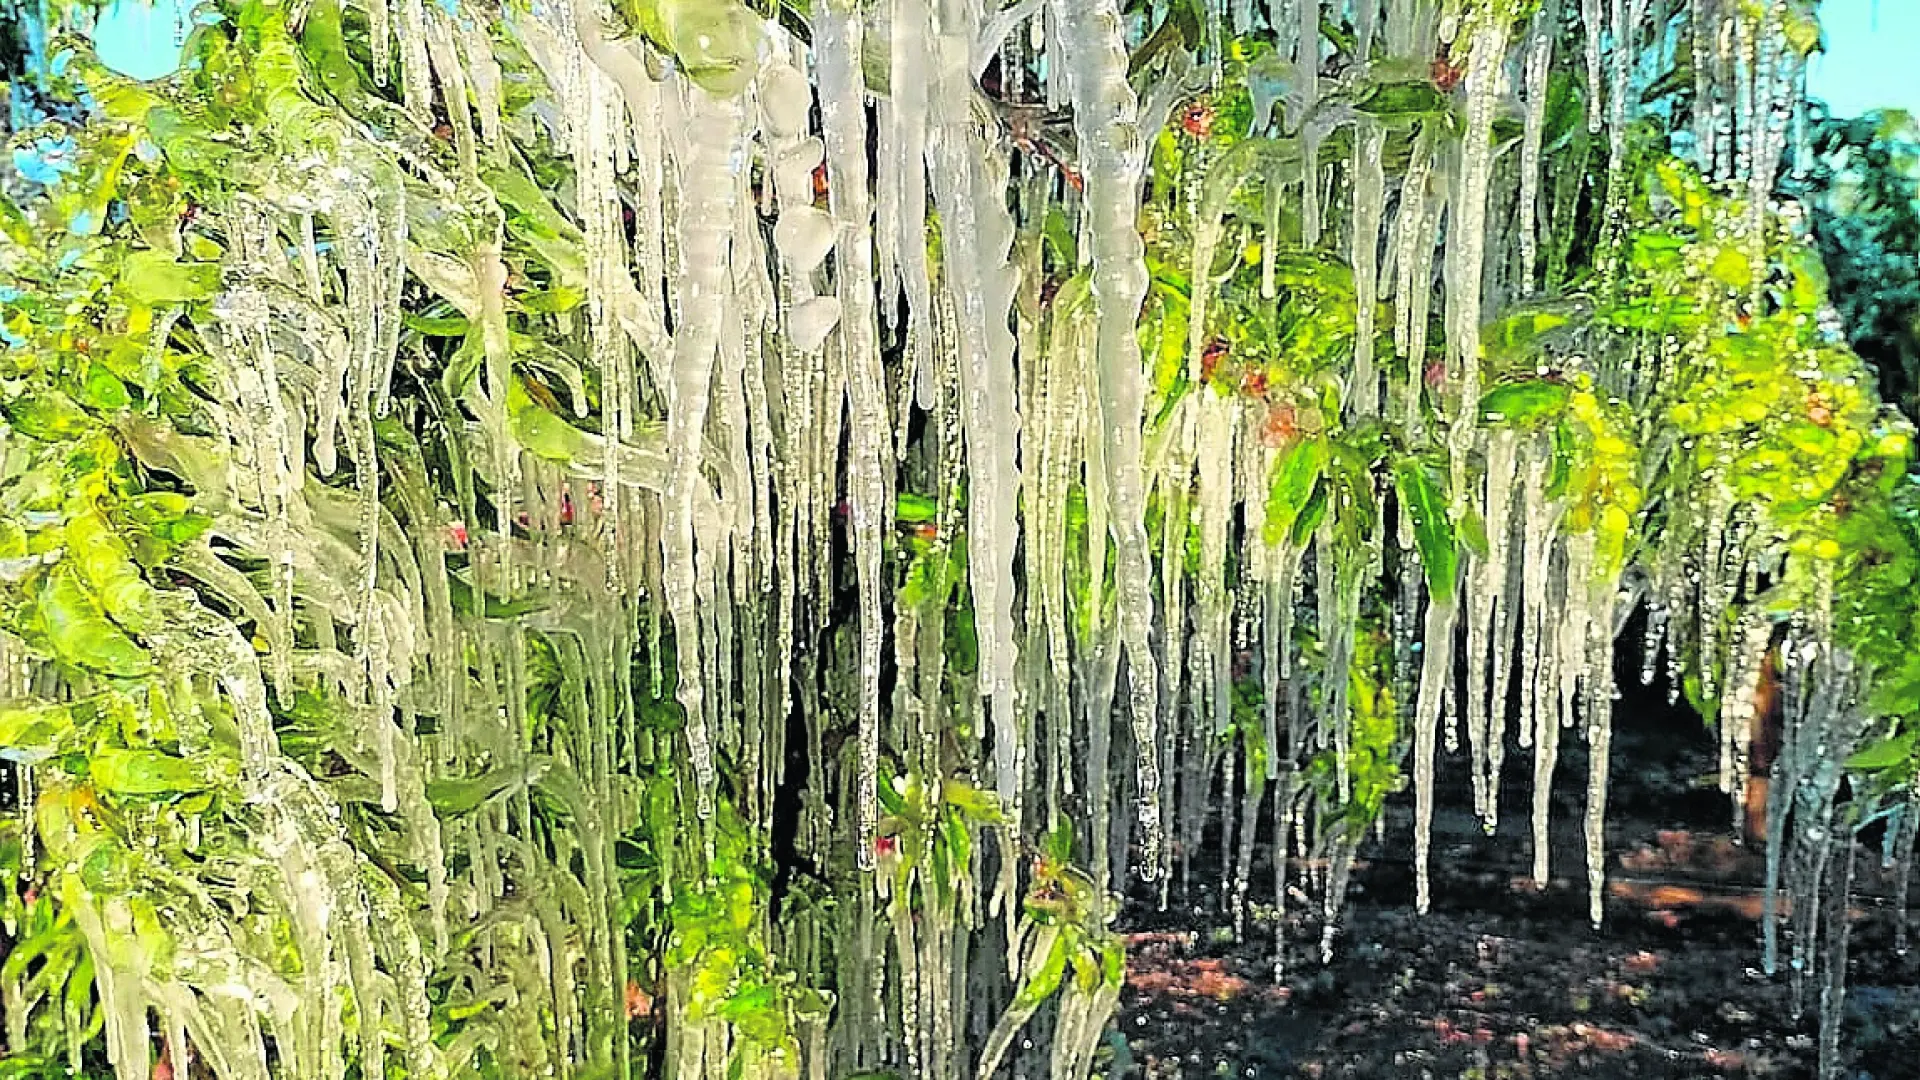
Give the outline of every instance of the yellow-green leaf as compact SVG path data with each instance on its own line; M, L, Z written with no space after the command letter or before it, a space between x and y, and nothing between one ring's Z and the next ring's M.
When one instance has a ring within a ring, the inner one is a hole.
M219 265L181 262L160 251L146 250L130 253L123 267L120 284L131 299L151 306L199 301L211 297L220 287Z
M149 674L154 668L149 654L106 617L99 602L83 587L71 566L64 562L49 573L37 598L38 625L56 656L67 663L119 677L137 677Z
M195 762L158 751L109 748L98 749L89 760L89 776L96 788L104 792L120 795L170 795L202 790L210 786L203 768Z

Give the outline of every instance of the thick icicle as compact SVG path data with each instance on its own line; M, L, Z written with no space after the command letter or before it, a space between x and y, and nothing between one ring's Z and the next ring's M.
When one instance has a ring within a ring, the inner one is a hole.
M1137 206L1146 151L1136 126L1138 103L1128 80L1123 25L1116 0L1051 0L1049 7L1065 55L1062 59L1082 160L1092 257L1092 289L1098 314L1096 369L1107 481L1113 511L1118 615L1128 668L1134 740L1139 752L1137 784L1144 868L1156 866L1160 841L1160 771L1154 757L1159 742L1155 661L1149 643L1153 619L1152 574L1144 525L1146 504L1140 430L1144 409L1143 365L1135 326L1148 284Z
M1504 68L1510 28L1509 20L1491 15L1480 21L1472 36L1465 77L1466 115L1459 173L1456 178L1446 249L1447 325L1450 382L1457 388L1461 404L1456 426L1471 424L1480 394L1480 338L1489 192L1493 166L1492 128L1505 85Z
M667 436L673 466L663 501L667 522L662 538L667 606L672 617L680 663L676 694L687 715L687 733L700 813L711 813L715 774L706 689L699 660L704 644L699 626L696 557L696 494L702 485L701 466L712 375L731 288L729 256L735 198L740 186L734 170L743 109L737 99L719 98L692 84L682 85L680 105L685 110L688 145L678 181L682 195L677 226L681 260L681 319L673 335L672 394Z
M1020 429L1014 366L1015 337L1009 326L1018 271L1008 260L1015 229L1003 197L1009 180L1006 157L975 123L968 55L978 28L970 4L946 0L940 6L940 34L930 42L934 75L930 88L935 129L928 154L941 221L943 277L958 315L959 376L970 485L968 504L969 581L976 615L981 696L993 724L997 789L1005 811L1018 820L1022 794L1023 746L1014 699L1017 652L1013 614Z

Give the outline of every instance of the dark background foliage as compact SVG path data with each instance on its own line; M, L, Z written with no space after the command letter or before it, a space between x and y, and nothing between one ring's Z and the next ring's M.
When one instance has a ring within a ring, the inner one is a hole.
M1813 230L1831 280L1831 297L1853 348L1879 371L1882 398L1899 406L1910 418L1920 418L1920 128L1906 113L1892 110L1845 118L1821 117L1813 124L1803 197L1811 210Z

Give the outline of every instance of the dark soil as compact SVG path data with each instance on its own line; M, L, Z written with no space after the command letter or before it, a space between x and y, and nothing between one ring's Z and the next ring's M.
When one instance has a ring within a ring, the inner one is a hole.
M1317 901L1289 900L1287 968L1276 982L1270 918L1235 942L1221 907L1217 853L1195 858L1191 891L1161 911L1144 888L1131 899L1121 927L1134 935L1128 985L1116 1023L1114 1074L1144 1077L1474 1078L1811 1078L1816 1074L1818 984L1810 979L1798 1014L1787 972L1771 978L1759 971L1758 853L1733 841L1727 797L1697 780L1713 768L1713 746L1691 716L1623 715L1616 735L1609 833L1609 876L1615 882L1601 930L1589 928L1580 829L1586 766L1583 747L1566 744L1557 775L1552 888L1537 893L1529 883L1528 794L1518 785L1531 760L1510 750L1500 833L1487 838L1470 815L1464 766L1444 759L1432 857L1433 906L1425 917L1414 914L1409 809L1390 808L1386 842L1362 848L1331 965L1319 964ZM1920 953L1895 949L1895 912L1877 855L1861 852L1844 1045L1848 1080L1920 1080Z

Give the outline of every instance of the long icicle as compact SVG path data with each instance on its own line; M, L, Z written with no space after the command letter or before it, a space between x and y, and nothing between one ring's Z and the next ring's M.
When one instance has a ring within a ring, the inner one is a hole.
M1097 381L1115 545L1118 618L1127 660L1134 739L1139 752L1137 781L1144 875L1152 876L1161 844L1156 667L1149 641L1153 619L1152 572L1144 523L1146 506L1141 438L1145 399L1141 354L1135 326L1149 284L1137 209L1146 150L1137 127L1138 101L1128 82L1124 27L1116 0L1051 0L1049 7L1067 56L1062 57L1081 155L1093 266L1092 289L1097 309Z

